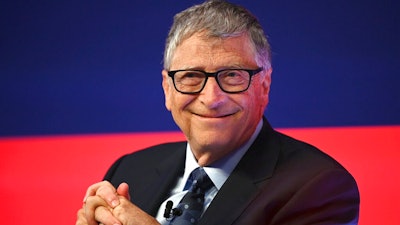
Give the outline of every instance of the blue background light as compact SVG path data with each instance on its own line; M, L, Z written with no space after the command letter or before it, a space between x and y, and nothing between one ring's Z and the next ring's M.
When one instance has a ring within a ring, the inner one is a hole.
M149 131L173 131L178 129L165 108L161 84L162 57L165 39L174 14L200 1L75 1L17 1L1 2L0 14L0 136L101 133ZM400 124L400 93L398 89L400 65L399 3L395 1L347 1L343 0L315 1L293 1L232 1L246 6L259 18L269 36L273 52L273 72L270 102L266 114L274 127L311 127L334 126L385 125Z

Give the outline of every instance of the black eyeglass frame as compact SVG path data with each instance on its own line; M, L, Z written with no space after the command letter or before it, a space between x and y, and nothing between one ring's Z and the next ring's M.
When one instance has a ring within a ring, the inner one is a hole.
M204 88L207 82L209 77L214 77L220 89L226 93L232 94L239 93L247 91L250 86L252 79L253 76L264 70L263 66L253 70L251 69L225 69L214 72L213 73L200 70L181 70L167 71L168 76L172 79L174 86L175 90L183 94L199 94ZM249 75L249 81L247 86L244 90L238 91L226 91L221 85L219 81L217 78L220 73L229 70L239 70L246 71ZM199 91L193 92L187 92L179 90L176 86L174 76L177 72L181 72L184 71L194 71L203 73L205 75L205 79L203 85L200 89Z

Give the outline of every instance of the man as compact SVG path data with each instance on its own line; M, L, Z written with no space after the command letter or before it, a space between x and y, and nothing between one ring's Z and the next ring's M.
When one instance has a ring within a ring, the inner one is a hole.
M190 8L176 15L166 43L162 86L165 94L165 105L186 137L187 142L170 143L152 147L120 158L109 170L104 181L93 185L87 191L82 209L78 211L77 224L180 224L180 220L191 220L192 224L222 225L233 224L356 224L358 220L359 194L355 180L340 164L314 147L274 131L263 114L268 102L272 69L270 61L270 48L262 28L256 18L243 8L223 1L213 0ZM195 191L201 208L192 209L186 202ZM211 185L205 189L190 185L200 183L204 179ZM192 180L193 171L200 171L206 177Z

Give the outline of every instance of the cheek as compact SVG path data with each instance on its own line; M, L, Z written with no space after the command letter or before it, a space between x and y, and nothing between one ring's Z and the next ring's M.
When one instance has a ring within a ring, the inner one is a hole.
M172 117L176 124L180 129L187 137L190 136L191 120L191 114L189 109L188 108L189 103L190 105L191 99L185 96L180 96L172 95L169 102L171 107L170 109Z
M252 114L253 114L257 117L264 113L265 108L268 103L268 96L260 86L256 86L253 92L249 93L247 100L246 98L247 104L247 111Z
M174 117L182 117L185 115L181 115L187 110L189 104L192 102L194 97L190 95L184 95L176 92L172 94L171 94L168 99L168 104L170 108L169 110L174 114Z

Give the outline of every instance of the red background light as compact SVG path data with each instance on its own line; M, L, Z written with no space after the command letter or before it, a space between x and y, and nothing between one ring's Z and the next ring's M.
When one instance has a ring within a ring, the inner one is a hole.
M6 138L0 139L1 158L0 163L0 196L2 200L1 208L3 223L8 224L24 225L55 224L62 225L75 224L76 212L81 206L83 197L87 187L91 184L100 180L110 165L121 155L152 145L164 142L181 140L185 139L181 133L137 133L129 134L66 136L15 138ZM279 129L284 133L317 146L341 162L354 176L359 186L361 197L360 224L364 225L369 224L373 225L380 224L400 224L400 220L398 216L400 197L399 165L400 133L400 126L380 127L319 128L289 129Z

